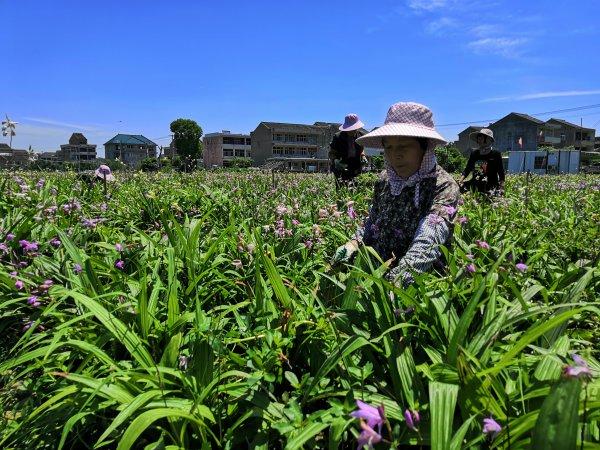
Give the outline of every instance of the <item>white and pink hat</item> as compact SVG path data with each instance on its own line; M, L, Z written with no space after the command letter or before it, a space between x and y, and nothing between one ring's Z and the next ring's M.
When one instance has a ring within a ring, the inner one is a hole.
M439 145L443 145L447 142L435 129L431 110L424 105L412 102L400 102L394 104L389 108L384 125L357 139L356 142L364 147L375 148L383 148L382 140L384 137L399 136L421 138L428 138L431 146Z
M95 176L102 179L106 179L106 181L114 181L115 178L109 166L107 165L100 165L98 169L96 169L95 174Z
M346 115L345 119L344 124L339 127L339 131L352 131L357 130L364 127L364 123L359 119L358 115L352 113L347 115Z

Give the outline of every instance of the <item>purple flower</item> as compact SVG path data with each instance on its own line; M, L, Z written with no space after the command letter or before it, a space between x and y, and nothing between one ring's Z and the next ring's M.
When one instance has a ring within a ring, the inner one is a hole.
M297 226L301 223L296 219L292 219L292 224L295 226Z
M352 417L366 420L369 427L374 428L372 427L378 426L380 431L384 420L381 413L380 409L367 404L359 400L356 401L358 409L350 413Z
M462 225L468 222L468 218L466 216L462 216L457 219L458 223Z
M37 307L41 305L40 304L38 297L34 295L30 296L27 303L31 306L33 307Z
M470 273L475 273L476 271L476 266L472 263L471 263L466 266L466 270Z
M10 241L14 240L16 236L14 235L16 234L10 233L6 235L6 241Z
M36 185L36 188L40 189L43 188L44 184L45 184L45 180L43 179L39 179Z
M304 243L305 248L310 249L313 247L313 241L309 239L307 239Z
M13 272L9 272L11 273L9 274L11 278L15 279L17 277L18 273L15 271L11 271Z
M491 418L485 418L483 421L483 434L488 435L493 439L494 439L497 434L502 430L502 428L500 424L490 417Z
M357 214L354 209L353 206L349 206L347 210L348 215L350 218L350 219L354 220L357 218Z
M521 272L526 272L528 268L529 267L525 264L521 262L515 265L516 269L520 271Z
M55 237L49 242L51 246L56 248L60 247L61 243L60 239L59 239Z
M117 260L115 263L115 267L120 270L123 270L125 266L125 264L123 260Z
M411 430L416 431L418 430L418 425L420 421L420 416L418 412L419 411L412 411L408 409L406 409L404 413L404 417L407 425Z
M0 243L0 251L7 253L8 252L8 248L6 244L4 243Z
M20 240L19 243L22 248L25 252L33 252L38 250L38 244L35 242L30 242L26 240Z
M82 272L82 268L80 264L75 264L74 263L73 270L75 274L80 274Z
M448 206L444 206L444 208L449 216L453 216L457 211L457 208L454 207L450 205L446 205Z
M34 322L32 321L27 321L24 325L22 330L24 331L24 332L28 330L33 326Z
M489 250L490 249L490 245L485 241L477 240L476 241L477 246L485 250Z
M52 287L53 283L53 281L51 280L45 280L43 284L39 286L39 289L42 291L47 291Z
M15 283L15 288L18 290L22 290L24 287L25 286L23 281L19 280L18 279Z
M119 252L122 252L123 251L123 247L122 244L118 243L116 243L115 246L115 250Z
M376 432L365 422L361 421L360 425L361 425L362 430L357 440L358 445L357 450L363 449L365 445L370 449L372 449L374 444L376 444L380 442L382 438L381 435Z
M430 214L428 217L428 223L431 225L439 225L439 224L443 223L444 219L438 215L436 214Z
M563 371L563 375L568 378L587 378L592 376L591 370L586 361L574 352L571 356L575 364L574 366L566 366Z
M83 226L87 228L95 228L98 224L100 221L100 219L85 219L85 217L82 221Z

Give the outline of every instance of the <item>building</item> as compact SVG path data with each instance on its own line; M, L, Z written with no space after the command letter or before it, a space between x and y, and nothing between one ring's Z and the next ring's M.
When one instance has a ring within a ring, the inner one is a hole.
M590 151L594 150L595 130L590 128L586 128L561 119L551 118L544 125L540 130L539 141L540 145L545 145L557 148L573 147L577 150Z
M81 133L73 133L69 140L68 144L61 145L59 150L56 156L59 161L66 162L87 161L96 159L96 145L88 144L87 138Z
M579 173L581 150L558 150L556 151L541 150L535 151L514 151L509 153L508 164L507 171L511 173L520 173L529 172L537 174L550 174Z
M329 171L329 146L334 134L338 132L339 123L316 122L312 125L268 122L261 122L251 134L252 154L254 165L259 166L263 165L269 161L281 161L287 170L294 171Z
M469 126L458 134L459 139L455 142L457 147L464 156L468 157L472 149L476 144L472 141L471 141L469 137L471 133L479 131L486 127L482 126Z
M55 163L59 162L58 152L59 153L61 152L59 151L57 152L43 152L38 155L38 160L46 162Z
M117 135L104 144L105 150L105 155L106 159L117 159L129 166L138 168L144 158L156 158L156 152L157 144L142 135L117 134Z
M30 155L28 150L20 149L11 149L9 145L0 142L0 167L21 167L26 166L29 162Z
M521 150L524 151L536 151L538 147L540 132L545 122L523 113L512 112L498 121L492 123L488 126L494 133L495 142L494 147L501 152Z
M221 167L230 165L235 158L251 158L252 154L251 139L250 135L244 134L233 134L227 130L223 130L220 132L206 134L203 138L203 157L204 167L208 168L217 166Z

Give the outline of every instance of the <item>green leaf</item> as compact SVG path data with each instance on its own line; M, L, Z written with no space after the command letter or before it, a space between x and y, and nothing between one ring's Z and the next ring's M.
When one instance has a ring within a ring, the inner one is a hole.
M288 441L285 450L291 450L300 449L307 441L315 436L327 427L328 425L327 423L315 422L311 422L307 427L302 428L301 432Z
M431 382L429 385L429 395L431 419L431 450L447 450L450 444L453 428L453 424L454 412L458 396L459 387L455 385L436 382Z

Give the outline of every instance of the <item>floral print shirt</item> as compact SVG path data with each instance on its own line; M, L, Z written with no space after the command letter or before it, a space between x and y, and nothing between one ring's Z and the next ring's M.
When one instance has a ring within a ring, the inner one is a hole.
M405 187L398 196L392 194L388 175L385 171L375 186L373 199L369 215L364 224L357 232L356 237L358 241L373 247L384 261L395 257L394 267L387 276L395 280L400 276L405 283L411 279L410 272L427 272L442 254L438 245L449 244L453 228L452 224L460 196L459 187L452 177L438 165L435 165L435 176L424 178L416 185ZM418 201L414 201L417 187L418 189Z

